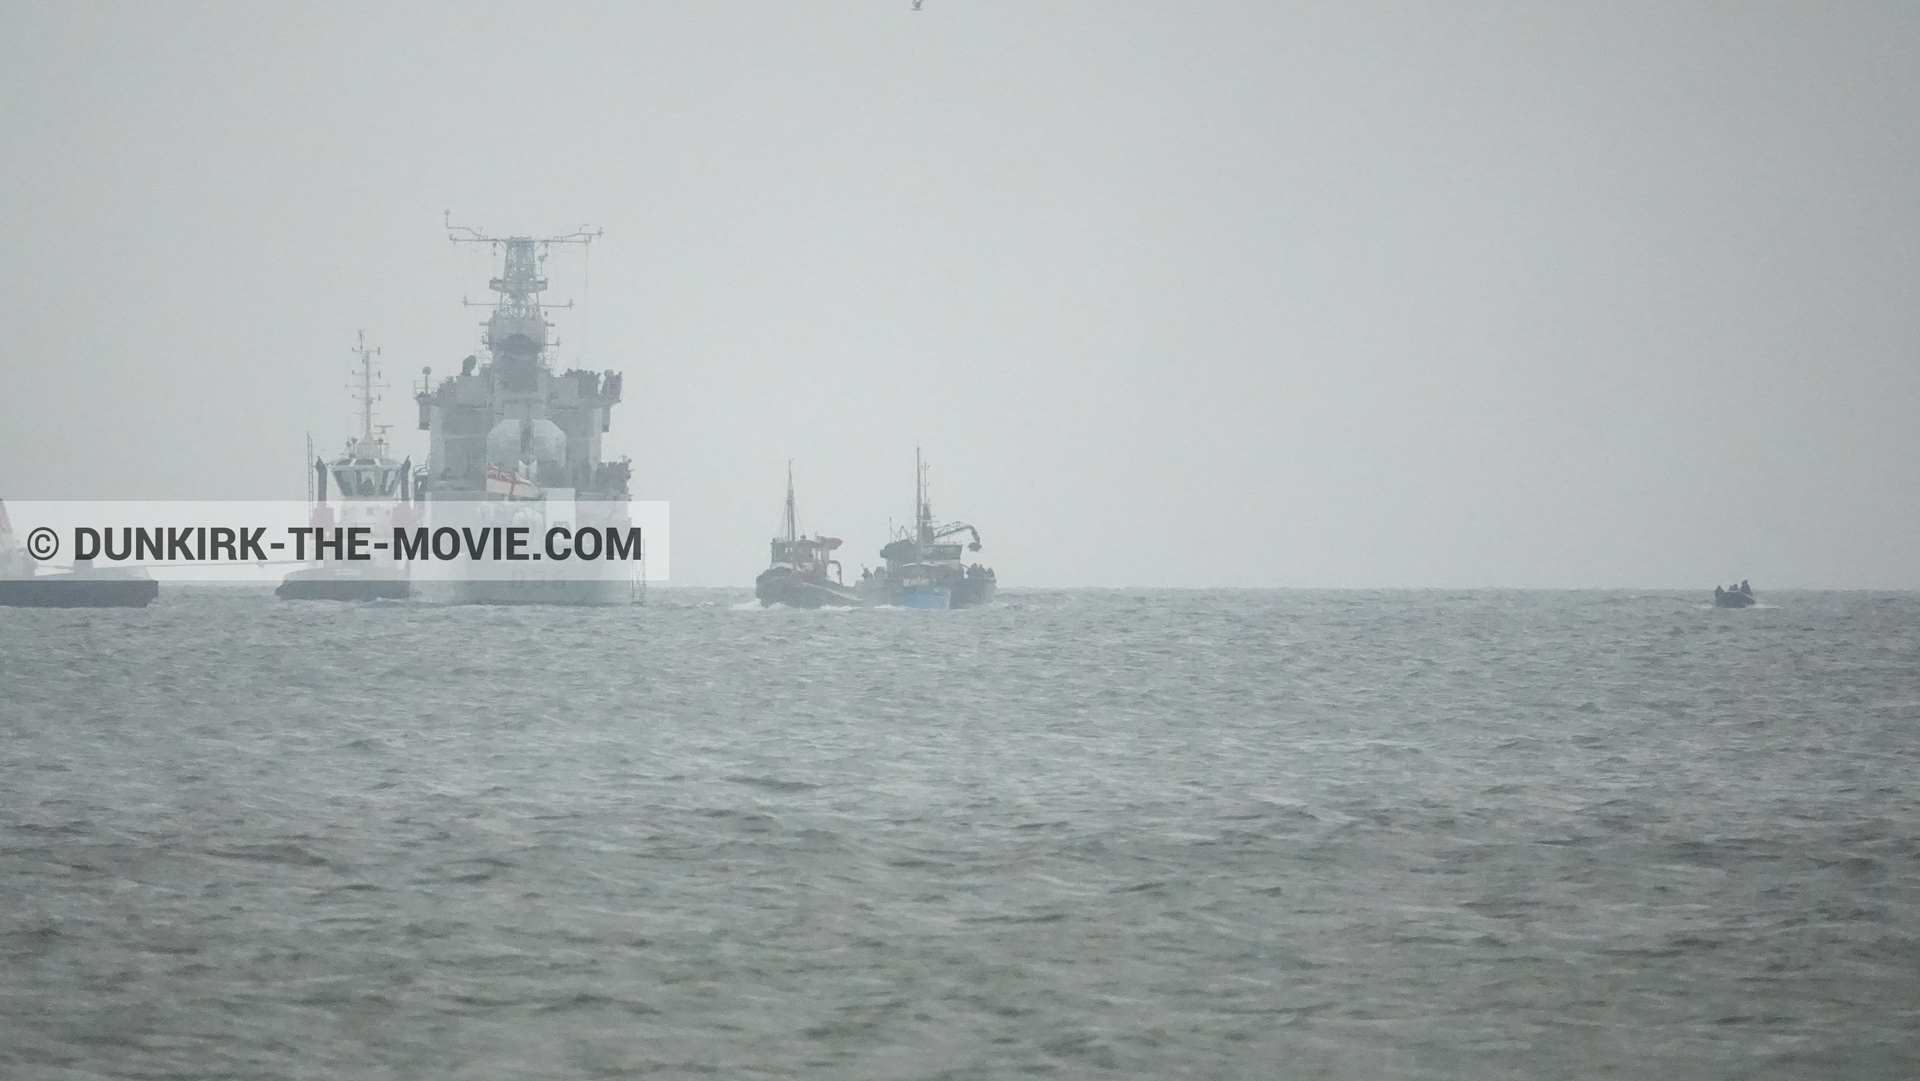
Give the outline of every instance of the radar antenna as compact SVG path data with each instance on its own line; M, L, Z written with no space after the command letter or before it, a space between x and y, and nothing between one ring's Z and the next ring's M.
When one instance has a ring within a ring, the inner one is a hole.
M505 249L503 275L489 281L490 289L502 295L495 307L516 315L535 315L543 305L534 297L548 287L547 279L541 276L548 248L556 244L576 244L586 246L603 235L604 229L582 225L574 233L548 237L511 236L498 238L476 227L452 224L450 211L443 211L443 220L451 242L485 244ZM544 307L572 308L570 301L565 304L549 304ZM462 299L469 306L487 306Z
M605 229L582 225L573 233L545 238L497 237L490 235L482 229L464 225L451 224L451 211L443 211L445 225L453 242L487 243L496 245L513 240L526 240L542 245L561 243L587 244L603 235Z

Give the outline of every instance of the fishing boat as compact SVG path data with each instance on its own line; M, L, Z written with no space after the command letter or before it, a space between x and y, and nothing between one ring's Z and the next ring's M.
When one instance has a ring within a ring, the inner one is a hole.
M782 536L772 538L770 566L756 577L756 597L764 607L779 604L795 608L848 607L862 604L861 594L844 584L841 564L830 554L843 545L840 537L804 536L798 530L792 471L789 464Z
M1753 606L1757 603L1750 585L1746 580L1742 580L1738 585L1726 588L1716 585L1714 592L1714 603L1716 607L1729 608L1744 608Z
M983 606L992 600L998 584L993 570L978 563L965 564L963 552L978 552L983 547L978 529L959 521L936 525L931 509L926 466L916 448L916 491L913 524L899 529L879 554L886 563L875 571L864 571L859 591L868 604L938 610ZM965 545L957 539L964 534L972 538Z

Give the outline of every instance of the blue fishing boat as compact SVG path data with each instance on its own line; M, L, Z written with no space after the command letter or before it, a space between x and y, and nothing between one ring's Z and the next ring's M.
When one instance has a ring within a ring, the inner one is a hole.
M966 564L963 553L980 551L982 544L978 529L962 521L936 525L931 510L924 462L916 449L916 510L912 526L902 527L879 553L886 563L880 569L864 572L859 591L868 604L935 610L983 606L991 601L998 585L993 569L977 563ZM964 545L958 538L965 534L972 538Z

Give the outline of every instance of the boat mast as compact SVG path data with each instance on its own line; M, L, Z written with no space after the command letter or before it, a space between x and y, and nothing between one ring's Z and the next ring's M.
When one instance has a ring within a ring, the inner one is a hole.
M916 445L916 510L918 535L917 542L923 546L933 543L933 526L926 482L926 467L922 460L921 449Z
M362 430L358 446L368 448L364 450L356 448L354 457L371 456L374 437L372 419L373 403L379 399L374 393L376 386L373 381L376 374L372 367L372 358L381 353L379 348L370 349L366 346L364 329L357 332L358 343L354 350L360 359L360 385L355 396L360 403L362 415Z
M788 481L785 505L785 541L792 542L797 540L797 524L795 498L792 473L791 459L788 464Z

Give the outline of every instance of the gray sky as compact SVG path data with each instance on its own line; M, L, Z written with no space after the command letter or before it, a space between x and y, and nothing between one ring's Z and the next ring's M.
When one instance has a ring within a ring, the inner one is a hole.
M847 538L855 568L910 511L915 441L932 461L936 514L974 522L1005 585L1690 586L1748 576L1757 586L1920 587L1920 6L1909 4L1318 4L991 0L595 4L0 5L0 298L10 341L0 360L0 498L298 498L306 432L330 452L352 431L348 349L359 327L383 348L398 447L424 459L408 385L426 364L445 374L476 346L487 259L446 243L440 213L505 234L606 227L590 258L556 255L549 299L587 302L558 316L561 362L626 372L608 449L636 460L635 496L673 502L675 582L745 585L762 566L793 457L806 527Z

